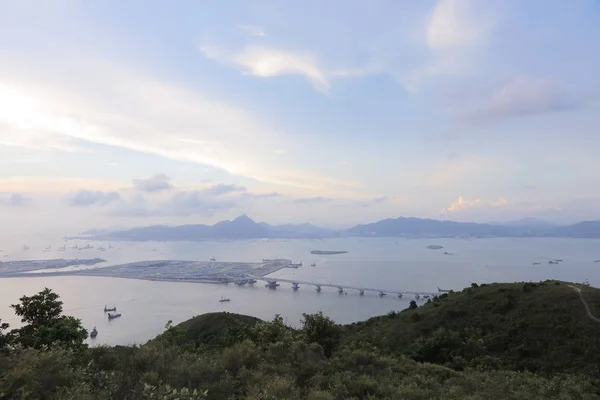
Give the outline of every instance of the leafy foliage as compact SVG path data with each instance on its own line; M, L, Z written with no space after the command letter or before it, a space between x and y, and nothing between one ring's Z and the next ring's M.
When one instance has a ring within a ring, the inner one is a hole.
M6 346L12 341L10 333L8 331L9 327L10 327L8 323L4 322L0 319L0 350L4 348Z
M309 343L317 343L322 347L326 355L330 356L335 349L339 345L341 333L340 327L336 324L329 317L325 317L321 311L316 314L303 314L302 329L305 339Z
M460 292L443 294L417 309L408 309L391 317L379 317L347 326L343 335L344 345L365 346L374 346L396 355L411 355L419 360L451 365L453 356L460 356L466 343L481 343L486 355L498 359L507 369L521 371L527 370L547 373L560 372L583 372L599 376L600 356L600 324L588 317L576 291L566 283L554 281L535 283L486 284L474 285ZM600 290L586 287L581 289L591 308L596 307L600 310Z
M21 317L21 322L26 325L14 331L14 339L23 346L40 348L57 344L71 348L82 347L88 333L82 326L80 320L67 316L62 316L62 301L59 300L59 296L50 289L45 288L40 292L31 296L24 296L20 298L20 304L11 305L17 315Z
M346 399L538 399L600 399L600 384L593 366L594 357L570 352L568 348L549 350L542 341L550 334L563 336L552 339L552 345L573 341L575 352L579 343L587 343L593 348L599 336L589 336L598 328L579 319L582 305L571 303L568 285L545 284L482 285L436 298L424 306L372 319L360 324L340 326L322 314L305 314L300 329L288 327L279 315L269 322L230 313L216 313L203 315L176 326L168 322L163 334L142 346L125 346L73 349L68 346L10 347L0 355L0 399L186 399L308 399L315 400ZM506 331L525 320L539 322L544 318L575 323L575 330L555 329L549 332L526 328L501 351L493 339L502 338ZM544 302L547 296L557 296L563 301L549 313L546 307L535 307L536 300ZM493 317L509 314L513 320L501 320L506 329L493 322ZM539 367L540 373L522 371L522 362ZM589 287L584 296L591 302L600 297ZM515 358L516 345L526 355L523 361ZM47 320L50 327L63 317L59 315ZM540 347L551 352L551 357L539 353ZM37 331L42 333L47 326L37 325ZM566 361L555 357L570 354ZM566 291L554 291L558 286Z

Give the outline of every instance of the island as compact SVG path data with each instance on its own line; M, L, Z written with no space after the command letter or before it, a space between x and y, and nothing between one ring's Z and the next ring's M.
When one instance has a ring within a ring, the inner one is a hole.
M317 250L313 250L312 249L311 254L322 255L333 255L349 253L346 251L331 251Z
M439 245L428 245L427 248L430 249L434 250L438 250L443 248L443 246Z

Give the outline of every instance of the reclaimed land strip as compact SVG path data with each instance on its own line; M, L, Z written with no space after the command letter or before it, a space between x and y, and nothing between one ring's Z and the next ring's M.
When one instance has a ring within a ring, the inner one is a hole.
M15 274L21 274L39 270L58 269L76 266L92 266L101 263L106 262L106 260L99 258L94 258L92 259L60 259L38 260L28 260L0 262L0 276L3 276Z
M224 283L249 278L264 277L290 265L292 261L283 259L275 259L259 263L227 262L188 261L180 260L165 260L143 261L91 269L56 271L52 270L70 266L83 265L92 265L81 262L91 260L60 260L60 263L55 260L45 260L34 261L24 261L6 262L0 265L0 277L78 276L93 276L138 279L158 281L217 283Z

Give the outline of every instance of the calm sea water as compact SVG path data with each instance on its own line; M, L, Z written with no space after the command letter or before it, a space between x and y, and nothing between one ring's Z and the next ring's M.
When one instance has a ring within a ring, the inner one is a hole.
M264 258L285 258L303 262L305 266L296 270L287 269L274 273L274 277L394 290L426 291L435 292L438 287L460 289L474 282L521 281L556 279L581 282L587 279L594 286L600 286L600 263L594 263L600 256L600 240L560 239L436 239L354 238L315 240L263 240L184 242L169 243L153 242L136 243L120 242L90 243L95 246L105 246L107 251L91 250L79 251L71 249L75 244L86 245L81 241L68 242L49 236L12 237L1 242L0 260L103 257L110 264L156 259L206 260L213 256L219 261L259 261ZM160 333L168 320L178 323L199 314L216 311L230 311L269 319L279 313L292 325L297 325L303 313L322 311L340 323L348 323L406 308L411 298L380 297L375 293L366 293L363 297L349 290L347 295L339 295L335 289L325 289L318 294L313 287L303 286L297 292L285 283L276 290L267 290L261 282L252 287L247 286L160 282L111 278L69 276L71 277L9 278L0 279L0 318L16 327L19 322L8 305L17 303L19 296L32 294L48 286L61 295L66 314L81 318L87 329L97 326L99 334L94 344L123 344L142 343ZM109 322L103 311L104 304L115 304L123 317ZM325 256L310 255L312 249L331 250L347 250L348 254ZM440 250L431 250L426 247L433 244L445 246ZM231 302L222 304L218 301L221 296L229 297ZM565 260L557 266L547 262L556 259ZM23 244L29 245L31 250L23 251ZM67 251L57 251L66 243ZM53 251L42 251L51 244ZM308 266L316 261L317 267Z

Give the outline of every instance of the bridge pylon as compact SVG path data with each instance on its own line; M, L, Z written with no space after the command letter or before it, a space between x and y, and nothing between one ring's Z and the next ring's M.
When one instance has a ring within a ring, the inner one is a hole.
M276 282L278 281L271 281L269 282L268 282L265 286L269 288L270 289L276 289L277 285L278 286L280 285Z

